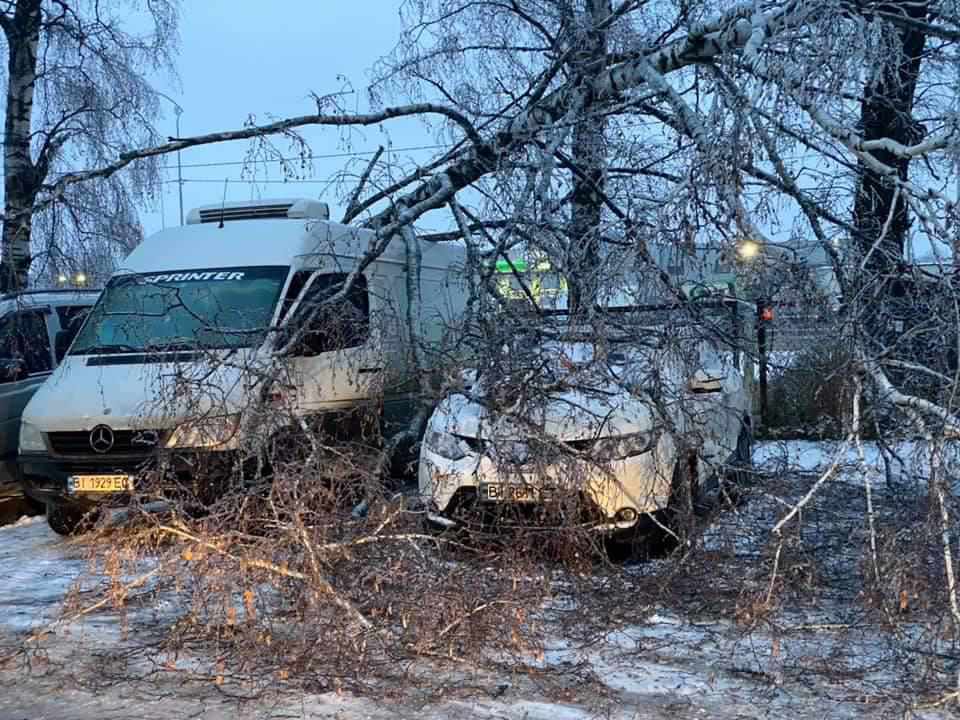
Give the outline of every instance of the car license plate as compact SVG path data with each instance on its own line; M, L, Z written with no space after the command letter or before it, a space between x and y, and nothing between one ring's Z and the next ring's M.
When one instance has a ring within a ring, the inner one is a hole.
M482 501L493 502L541 502L541 492L540 488L530 485L514 483L486 483L480 485L480 497Z
M95 475L79 475L71 476L68 481L68 489L71 494L84 493L117 493L133 491L133 480L131 476L120 474L97 474Z

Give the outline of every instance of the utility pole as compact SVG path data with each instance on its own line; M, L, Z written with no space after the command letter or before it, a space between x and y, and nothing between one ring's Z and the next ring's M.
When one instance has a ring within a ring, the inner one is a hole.
M759 366L760 419L761 428L765 429L767 425L768 411L767 344L766 326L773 318L773 309L766 304L765 298L757 298L756 303L756 316L757 342Z
M179 201L180 226L184 224L183 199L183 183L182 174L181 151L177 150L177 162ZM176 135L178 140L181 137L180 124L181 115L183 114L183 108L173 99L164 93L155 91L158 96L164 98L173 105L176 118Z
M177 157L178 183L179 199L180 226L184 225L183 198L183 185L182 174L181 151L177 150ZM183 111L179 104L175 103L176 127L177 138L181 138L180 127L180 119Z

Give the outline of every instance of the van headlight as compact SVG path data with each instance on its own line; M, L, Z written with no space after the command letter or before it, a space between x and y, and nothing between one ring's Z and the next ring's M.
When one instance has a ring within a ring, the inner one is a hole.
M240 423L240 414L230 414L221 416L208 416L188 421L178 426L171 435L166 444L167 449L180 448L210 448L227 449L227 445L235 445L238 438Z
M655 439L653 433L634 433L626 435L599 439L593 448L596 459L605 461L625 459L646 453L652 449Z
M441 456L449 460L458 461L466 457L470 450L466 443L455 435L448 433L429 430L424 437L424 442L428 449Z
M46 450L46 445L43 432L35 425L26 421L22 421L20 426L19 439L19 452L41 452Z

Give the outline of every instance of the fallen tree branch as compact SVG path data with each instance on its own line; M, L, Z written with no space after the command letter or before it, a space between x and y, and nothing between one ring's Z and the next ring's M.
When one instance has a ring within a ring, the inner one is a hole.
M73 622L102 608L115 600L117 592L113 592L101 600L68 616L55 621L34 632L23 641L22 645L40 640L59 626L65 623ZM139 576L122 587L119 592L124 595L131 590L141 587L163 570L165 566L161 564L153 569ZM0 658L0 665L11 659L15 655L10 655Z
M381 145L369 162L350 197L345 210L342 222L346 223L353 215L360 197L371 174L373 169L384 151L384 147Z
M815 495L821 486L832 477L853 440L853 435L851 432L846 438L840 450L836 454L831 464L799 502L777 523L771 531L775 535L780 536L782 532L783 527L804 508Z
M342 597L331 584L319 571L318 565L314 568L315 572L313 577L304 573L292 570L276 563L260 559L239 557L225 550L217 545L183 529L166 525L160 525L157 529L195 543L222 556L235 562L242 567L259 569L288 578L304 581L308 581L312 579L319 584L322 591L330 596L334 603L352 617L365 629L370 630L374 629L372 622L362 614L356 606L347 599ZM388 632L380 629L379 633Z
M474 143L482 142L480 136L467 118L454 109L431 102L386 108L380 112L363 114L313 114L293 117L267 124L250 126L243 129L211 133L173 140L159 145L121 153L116 161L97 169L64 174L51 185L43 188L48 198L33 209L37 210L60 198L68 186L90 180L108 178L138 160L171 153L198 146L248 139L287 132L298 128L312 126L361 126L374 125L392 119L414 115L433 114L442 115L456 122Z

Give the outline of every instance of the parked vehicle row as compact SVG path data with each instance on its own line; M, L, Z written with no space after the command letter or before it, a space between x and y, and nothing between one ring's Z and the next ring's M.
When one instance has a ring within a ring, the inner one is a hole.
M78 329L72 322L91 306L95 293L58 296L22 295L17 326L48 341L0 362L0 370L28 385L6 412L6 437L19 424L18 476L28 496L46 504L49 525L64 535L82 528L105 503L123 503L137 491L144 468L159 462L194 485L216 485L212 468L234 470L276 438L301 428L304 420L361 407L380 407L384 434L408 424L418 406L418 380L437 363L445 336L461 322L467 305L464 246L421 242L413 247L394 237L373 263L361 262L376 238L371 231L330 222L326 205L310 200L276 200L202 207L189 213L187 224L149 237L124 261ZM468 507L544 506L565 489L560 479L576 478L594 512L588 520L601 532L628 530L644 515L668 505L680 472L707 479L726 463L749 461L749 411L741 367L698 349L695 362L666 363L664 349L633 344L621 352L603 355L594 338L570 336L558 343L532 343L521 349L549 359L540 371L563 370L590 382L550 384L537 374L528 378L531 389L544 384L539 403L514 413L490 410L497 379L479 367L475 384L442 400L430 419L420 448L419 485L435 527L455 527ZM668 366L668 382L676 391L668 402L654 395L642 372L657 364ZM538 455L535 449L547 444L561 449L561 456ZM420 352L411 352L411 326L421 342ZM413 271L419 271L419 294L410 292Z
M22 413L28 402L40 386L51 374L61 359L98 295L97 290L35 290L7 295L0 300L0 486L16 483L17 473L16 468L19 430Z

